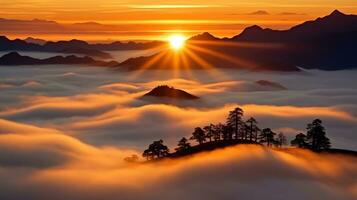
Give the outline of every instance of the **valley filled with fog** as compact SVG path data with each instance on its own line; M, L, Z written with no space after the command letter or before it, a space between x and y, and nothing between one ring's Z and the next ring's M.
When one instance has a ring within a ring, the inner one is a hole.
M305 132L306 124L318 117L322 120L334 148L357 150L357 99L356 70L327 71L309 70L282 73L242 71L216 68L211 70L164 70L124 71L103 67L56 65L36 66L1 66L0 82L0 171L1 197L17 196L13 192L25 186L24 192L16 197L32 199L51 196L51 192L56 191L70 199L165 199L200 199L204 194L206 199L232 199L239 192L244 198L293 199L352 199L357 196L356 169L355 158L331 155L318 156L311 152L296 150L282 152L253 146L233 147L174 162L133 166L124 162L123 158L132 154L140 155L151 141L163 139L173 150L181 136L189 136L195 127L225 121L228 112L238 106L243 109L245 118L255 116L261 128L270 127L275 131L285 133L290 141L298 132ZM158 85L169 85L199 97L198 101L177 101L170 104L153 103L139 98ZM115 60L121 60L142 55L149 55L147 51L114 52ZM277 192L281 190L287 191L283 196L265 195L268 190ZM34 57L43 58L51 54L27 54ZM225 179L221 186L214 187L217 181ZM198 193L198 184L202 188L209 192ZM292 187L302 189L292 191ZM260 193L252 192L258 188Z

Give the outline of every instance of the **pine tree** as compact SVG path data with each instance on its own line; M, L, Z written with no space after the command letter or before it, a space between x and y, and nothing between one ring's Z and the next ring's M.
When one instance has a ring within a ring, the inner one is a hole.
M284 144L285 146L287 142L286 136L282 133L279 133L277 136L276 141L275 139L277 146L281 148Z
M206 136L204 130L201 129L203 128L198 127L197 126L192 134L192 138L191 136L190 140L196 140L200 145L204 143L206 140Z
M178 146L175 150L179 152L180 151L184 151L191 148L191 146L187 139L184 137L178 142Z
M209 141L210 142L211 142L214 135L213 130L213 124L211 124L209 125L204 127L203 129L205 132L206 137Z
M157 140L159 141L154 141L153 143L149 145L148 149L144 151L143 156L144 157L148 158L146 159L150 159L161 158L167 156L169 153L169 148L163 144L163 140Z
M264 128L266 129L263 129L260 135L260 143L266 143L268 147L272 146L273 145L275 141L274 136L277 134L275 133L269 128Z
M313 122L307 125L307 132L306 139L309 146L312 150L316 151L320 151L324 149L329 149L331 146L329 138L326 137L326 134L325 129L322 125L322 121L319 119L314 119Z
M308 146L307 142L306 141L306 135L302 133L300 133L296 135L295 138L296 139L294 139L290 142L292 146L295 146L301 148L307 148Z
M233 110L229 112L229 114L227 118L227 126L233 127L232 128L235 135L235 139L238 139L239 133L240 130L238 130L244 127L241 127L243 121L242 120L243 114L243 110L240 108L238 107ZM243 140L243 136L242 134L242 138Z
M246 122L248 126L248 130L249 140L252 141L254 140L257 141L258 132L260 131L259 127L257 125L258 123L255 118L251 117L252 118L249 118Z

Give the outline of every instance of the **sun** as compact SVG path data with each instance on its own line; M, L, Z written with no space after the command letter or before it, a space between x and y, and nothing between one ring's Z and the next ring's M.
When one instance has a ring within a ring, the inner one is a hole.
M178 50L183 48L185 44L186 38L184 36L180 35L173 35L169 37L168 40L172 49L174 50Z

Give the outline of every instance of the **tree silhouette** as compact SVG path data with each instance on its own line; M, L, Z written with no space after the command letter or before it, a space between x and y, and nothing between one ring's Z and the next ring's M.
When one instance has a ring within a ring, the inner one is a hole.
M144 157L148 158L146 159L150 159L161 158L167 156L169 154L169 150L168 147L163 144L163 140L157 140L159 141L154 141L153 143L149 145L148 149L144 151L143 156Z
M223 124L219 123L219 124L213 126L213 137L214 141L218 141L221 140L221 136L223 129Z
M219 123L215 125L211 124L202 128L200 127L196 127L193 132L189 140L194 140L199 144L193 147L192 148L187 138L183 137L178 143L178 147L174 149L177 151L171 154L169 152L169 148L163 144L163 140L154 141L143 153L143 155L147 160L158 159L165 157L169 157L173 158L206 150L210 150L221 147L238 144L258 142L269 147L273 145L277 147L281 147L286 144L286 136L282 133L276 134L269 128L267 128L260 130L257 124L257 120L252 117L245 121L243 121L243 110L238 107L228 113L226 124ZM307 134L300 133L296 135L294 139L290 142L292 146L295 146L301 148L308 148L314 151L320 151L331 147L330 141L326 136L326 132L321 120L316 119L307 125ZM124 160L131 162L136 162L139 158L135 156L125 158ZM203 145L207 139L210 142Z
M192 138L191 136L190 140L196 140L200 145L204 143L206 140L206 136L204 130L203 131L200 127L196 127L193 133L192 134Z
M243 110L240 108L238 107L231 111L230 110L227 120L227 126L228 126L232 127L235 135L235 139L238 139L239 133L240 125L242 125ZM243 140L243 135L242 138Z
M246 122L248 126L248 130L249 140L252 141L253 141L253 138L256 142L257 141L258 133L260 129L259 128L257 125L258 123L255 118L251 117L252 118L249 118Z
M273 145L275 140L274 141L274 136L277 134L275 133L269 128L266 128L262 130L260 137L261 139L260 138L260 143L267 143L268 148L269 147Z
M281 146L286 145L287 141L286 137L283 133L279 133L277 136L276 141L275 139L277 147L283 147Z
M244 140L248 140L249 136L248 137L249 133L249 129L248 124L246 124L243 120L240 124L239 134L242 138Z
M179 152L180 151L184 151L190 148L191 148L191 146L187 139L184 137L178 142L178 146L175 150Z
M203 127L204 133L205 131L206 138L208 138L209 142L212 142L212 139L214 135L213 130L213 124L211 124L208 126Z
M316 119L312 121L314 122L308 124L307 127L307 131L306 140L310 148L315 151L319 151L325 149L329 149L331 146L329 138L326 137L326 134L325 129L322 125L322 121L320 119Z
M292 146L295 146L300 148L304 148L308 147L308 145L306 141L306 135L302 133L300 133L296 135L295 138L296 139L294 139L290 142Z
M148 160L150 160L154 159L154 155L152 151L148 149L144 150L144 151L142 155L144 157Z
M233 138L233 128L231 126L227 125L223 125L222 128L222 136L223 140L232 140Z

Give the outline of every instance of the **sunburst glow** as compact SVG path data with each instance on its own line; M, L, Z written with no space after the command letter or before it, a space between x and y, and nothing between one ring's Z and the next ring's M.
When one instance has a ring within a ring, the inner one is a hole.
M146 70L153 69L165 69L170 68L173 73L173 77L180 77L180 73L185 73L191 77L193 76L190 72L191 69L209 69L205 71L215 78L219 73L219 77L225 77L226 75L221 72L217 67L216 69L215 61L220 60L223 62L230 63L233 65L255 68L257 64L253 61L238 57L231 56L221 52L215 47L224 46L247 48L275 48L275 45L262 45L251 43L242 44L238 42L215 41L195 39L189 40L184 35L174 34L166 38L167 43L157 48L157 53L147 58L145 62L141 65L139 69L130 76L131 79L135 79L142 75Z
M170 36L168 40L172 49L177 50L182 49L185 44L186 38L184 36L180 35L174 35Z

